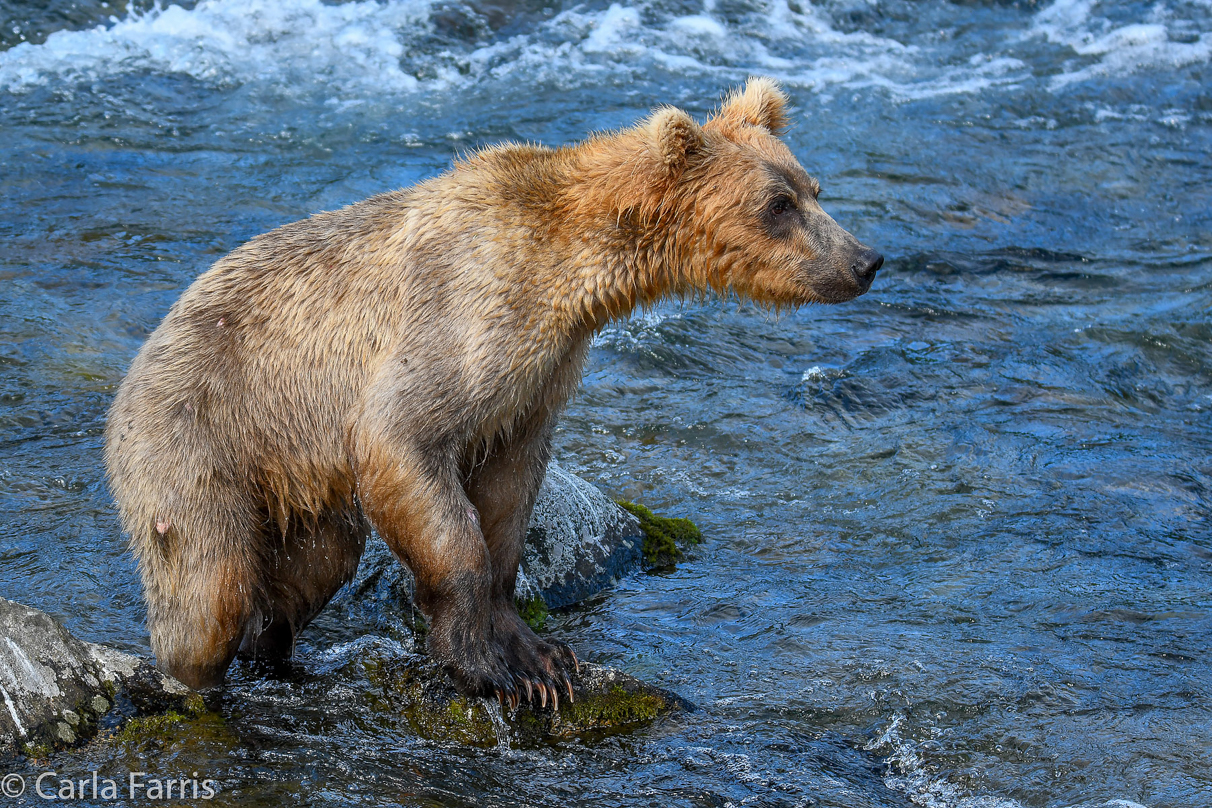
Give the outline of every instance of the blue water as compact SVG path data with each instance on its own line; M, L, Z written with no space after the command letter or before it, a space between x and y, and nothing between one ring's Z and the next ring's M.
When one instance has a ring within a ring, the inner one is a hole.
M134 759L100 744L56 758L58 771L200 770L222 782L224 800L241 804L840 806L1199 808L1212 804L1212 529L1212 8L1205 0L1016 2L715 0L543 5L539 2L215 0L164 8L81 2L0 3L0 595L51 611L82 637L149 654L138 585L103 480L100 445L105 411L131 357L190 280L224 252L277 225L436 174L462 151L508 138L559 144L633 122L658 103L674 103L701 117L752 72L780 78L796 105L787 142L822 183L825 209L888 259L871 293L853 302L774 316L732 300L663 305L604 330L556 440L559 460L606 490L700 522L708 542L672 574L630 577L591 603L558 616L549 630L580 653L678 691L703 709L632 735L532 749L473 750L424 742L364 694L373 687L345 663L370 647L395 655L391 616L326 613L302 642L299 676L279 680L237 667L220 708L226 734Z

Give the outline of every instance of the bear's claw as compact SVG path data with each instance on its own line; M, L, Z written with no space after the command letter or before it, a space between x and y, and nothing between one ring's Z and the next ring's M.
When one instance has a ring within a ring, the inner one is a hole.
M515 711L520 705L523 699L521 688L525 689L525 699L532 707L536 705L542 709L546 709L548 702L552 703L552 709L558 711L559 707L560 689L558 684L549 682L545 683L539 680L520 678L521 687L505 689L499 687L495 688L495 694L503 710ZM563 682L563 688L567 693L570 704L575 701L573 685L570 679L566 675L561 677Z
M486 642L472 633L446 633L435 630L430 637L431 652L443 662L457 689L468 695L495 695L504 710L516 710L524 698L534 708L546 709L549 702L558 711L561 691L565 692L570 703L575 700L572 678L579 669L579 662L570 647L561 642L548 642L538 637L513 611L502 608L494 611ZM434 643L440 635L443 642Z

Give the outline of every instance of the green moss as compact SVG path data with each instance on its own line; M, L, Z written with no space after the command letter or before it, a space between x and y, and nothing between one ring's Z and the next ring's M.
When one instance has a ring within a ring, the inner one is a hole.
M571 703L561 698L559 710L555 712L525 705L514 713L506 715L506 719L516 732L516 738L524 744L549 743L558 738L582 737L591 739L629 731L672 711L675 707L656 693L632 692L615 684L609 691L596 693L580 693L576 701Z
M681 546L699 544L702 540L702 534L699 528L690 520L682 518L668 518L655 515L645 506L619 499L616 503L639 519L641 528L645 536L643 544L643 555L647 564L654 567L666 567L674 565L684 555Z
M207 710L201 696L193 694L177 709L158 714L133 717L125 722L112 736L112 742L131 748L140 748L152 745L171 744L178 747L185 739L196 741L206 738L221 739L230 738L230 732L221 716Z
M192 717L200 716L207 711L203 697L197 693L191 693L186 697L182 703L182 709L188 715Z
M180 708L165 713L132 717L114 731L100 733L94 748L107 750L103 754L112 759L116 768L131 770L146 764L137 762L150 757L156 759L167 756L177 760L200 759L211 760L227 755L231 750L239 747L240 743L220 714L206 710L196 714L188 708Z
M537 596L528 600L517 599L516 604L519 615L531 628L537 631L543 628L549 616L549 611L542 597Z
M34 760L45 760L50 757L54 750L51 746L45 743L25 743L22 747L22 753L27 757Z
M615 686L609 692L590 696L570 704L561 704L560 714L574 730L601 729L613 728L635 723L651 721L669 708L664 699L652 694L628 692L621 687Z
M450 716L456 723L470 723L471 717L470 709L465 699L459 698L451 701L447 709Z
M435 669L388 664L378 666L375 673L388 697L383 707L403 716L411 728L418 736L439 742L484 747L496 746L497 731L483 703L456 694Z
M496 730L483 705L478 703L474 704L463 698L455 698L444 709L439 705L424 701L415 702L404 707L402 713L415 733L424 738L441 742L483 747L495 746L497 742Z
M362 671L370 682L375 685L381 687L386 687L389 683L386 673L385 667L381 658L373 654L357 657L356 666L348 666L351 668L360 667Z
M163 714L139 717L129 719L114 736L115 741L126 744L141 744L150 740L163 739L169 735L169 730L179 723L185 721L187 717L175 711L170 711Z

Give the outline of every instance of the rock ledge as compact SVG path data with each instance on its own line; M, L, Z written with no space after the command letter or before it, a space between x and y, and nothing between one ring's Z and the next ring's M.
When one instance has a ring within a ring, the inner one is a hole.
M38 758L89 739L112 711L116 721L134 712L151 713L174 709L193 712L203 707L199 695L139 658L99 645L78 640L53 618L43 612L0 598L0 721L0 757L21 753Z

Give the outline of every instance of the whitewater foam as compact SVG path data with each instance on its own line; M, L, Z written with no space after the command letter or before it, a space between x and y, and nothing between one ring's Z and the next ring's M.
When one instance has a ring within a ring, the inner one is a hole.
M709 79L720 86L736 83L755 73L769 74L791 86L814 90L825 99L842 90L876 89L896 102L1024 85L1040 69L1015 54L1024 39L1041 38L1070 50L1075 57L1048 80L1053 91L1093 77L1178 67L1212 60L1212 35L1162 3L1145 19L1115 25L1101 15L1096 0L1058 0L1029 19L1029 27L989 52L942 58L935 45L914 45L862 30L840 31L824 9L783 0L758 0L747 10L720 17L712 0L693 13L672 14L655 0L611 3L606 9L572 6L518 34L494 39L486 24L461 39L437 31L435 12L450 5L436 0L356 0L334 5L315 0L201 0L192 10L173 5L111 18L109 24L83 30L54 32L41 44L22 43L0 54L0 88L19 94L35 87L143 73L184 75L216 86L263 83L279 91L322 91L346 101L472 86L492 82L546 84L559 88L646 77L656 70ZM473 7L457 7L471 19L482 19Z
M885 783L891 788L906 794L915 804L931 808L1023 808L1021 803L1011 798L988 795L973 795L960 787L931 773L919 744L902 738L900 731L905 721L904 714L896 714L880 735L866 744L865 749L885 756L888 772L885 776Z
M842 32L833 27L827 14L809 5L792 7L786 0L774 0L726 22L713 13L714 4L708 0L699 13L672 15L653 3L613 4L599 11L576 6L536 24L532 31L493 41L435 42L434 0L363 0L328 6L318 0L203 0L190 10L173 5L111 18L109 24L85 30L55 32L41 45L22 43L0 54L0 87L17 94L37 86L141 73L179 74L217 85L264 82L283 90L322 86L343 97L375 97L496 80L547 81L563 87L598 81L603 73L623 78L645 75L651 68L718 78L720 84L735 83L754 73L771 74L789 84L828 92L835 88L880 87L899 100L978 90L996 84L1013 82L1027 73L1021 61L1006 57L988 57L970 65L936 67L918 48L862 31Z
M1012 798L985 794L974 794L934 773L923 751L926 745L904 738L901 733L906 720L905 714L897 713L880 734L865 745L863 749L885 756L888 772L884 777L886 785L907 795L914 804L930 808L1024 808L1020 802ZM1069 808L1149 808L1127 799L1112 799L1074 805Z
M129 12L125 18L111 17L111 25L76 31L61 31L51 34L43 44L22 43L0 54L0 85L16 93L53 78L68 81L145 71L187 75L203 81L219 83L258 80L285 81L335 79L346 87L415 90L418 80L399 69L405 46L398 33L427 24L429 0L412 0L382 4L367 0L339 5L325 5L318 0L205 0L189 11L175 4L143 13Z
M1036 14L1028 35L1044 37L1049 42L1067 46L1078 56L1096 58L1093 62L1051 76L1049 88L1058 90L1072 84L1100 77L1125 75L1143 70L1162 68L1175 69L1212 60L1212 34L1202 32L1187 41L1176 41L1170 33L1192 28L1194 23L1183 19L1162 3L1154 6L1149 19L1116 26L1107 18L1095 12L1102 5L1094 0L1058 0Z

